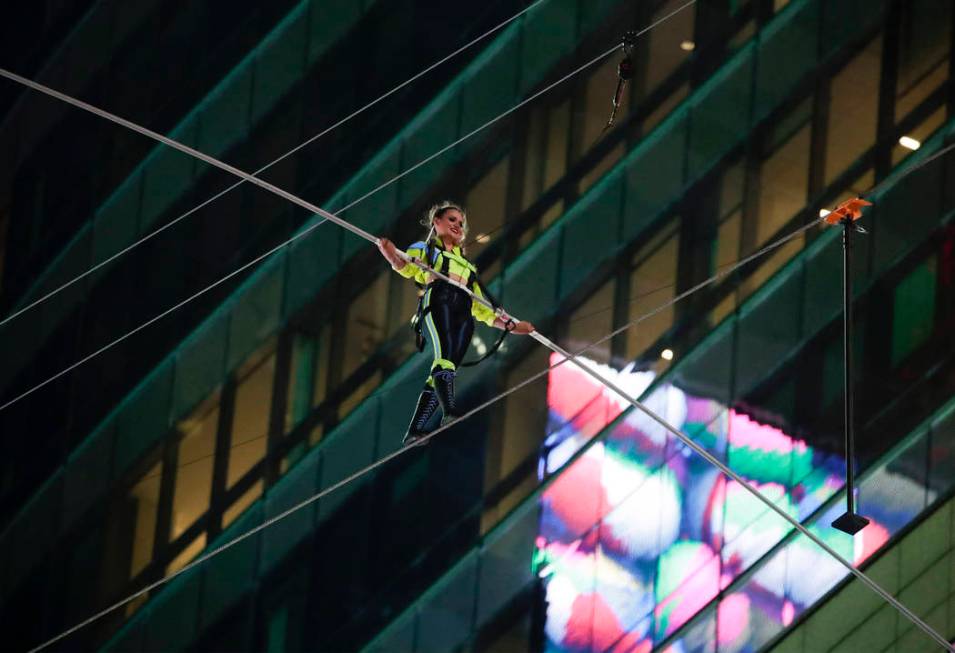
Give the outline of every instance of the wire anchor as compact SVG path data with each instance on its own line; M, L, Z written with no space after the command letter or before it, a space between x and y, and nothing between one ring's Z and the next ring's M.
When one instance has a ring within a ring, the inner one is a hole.
M625 33L621 40L620 46L623 52L623 57L619 63L617 69L618 80L615 92L612 101L612 111L607 123L602 132L606 132L614 123L617 111L621 102L623 91L627 81L633 78L634 70L634 66L632 58L632 52L637 40L637 32L632 30Z

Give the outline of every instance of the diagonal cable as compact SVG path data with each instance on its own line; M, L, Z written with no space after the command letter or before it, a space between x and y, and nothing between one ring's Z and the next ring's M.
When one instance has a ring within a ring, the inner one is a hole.
M226 275L208 286L50 377L0 405L0 412L113 347L131 336L259 262L307 234L328 220L372 243L378 243L377 237L301 198L206 154L104 110L1 68L0 76L4 77L137 132L228 172L275 194L315 214L320 215L323 219L295 234L291 238ZM486 122L343 207L339 212L344 212L375 193L392 184L481 131L501 120L540 96L602 60L618 49L614 46L541 89L511 108ZM690 1L641 30L638 35L644 34L696 2ZM412 262L438 277L457 285L457 283L417 262ZM474 299L493 309L484 298Z
M546 0L536 0L524 9L419 72L372 101L361 107L252 173L251 176L256 177L287 158L416 81L425 75L506 26ZM0 320L0 327L40 304L166 230L245 183L245 178L238 181L167 223L147 234L32 302L18 309Z

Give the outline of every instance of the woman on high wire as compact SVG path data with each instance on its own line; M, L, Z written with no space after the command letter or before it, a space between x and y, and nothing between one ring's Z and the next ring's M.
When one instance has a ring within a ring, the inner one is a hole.
M496 316L494 311L477 302L459 287L438 279L402 258L391 241L382 237L378 246L382 255L400 275L414 280L425 290L419 301L417 326L423 322L433 350L434 362L403 441L405 445L415 444L429 433L425 427L440 403L443 413L442 424L459 416L454 401L454 378L472 338L475 318L491 326L516 334L526 335L536 330L531 323ZM493 301L478 278L476 267L465 258L463 244L468 225L465 209L450 202L443 202L431 208L424 222L429 229L427 239L412 244L406 252L407 256L420 261L469 289L477 296Z

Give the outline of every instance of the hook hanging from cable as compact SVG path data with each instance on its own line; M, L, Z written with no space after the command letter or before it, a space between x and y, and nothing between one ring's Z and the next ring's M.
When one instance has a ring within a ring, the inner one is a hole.
M619 63L617 69L618 80L615 92L612 101L612 111L608 121L603 131L605 132L613 125L622 97L624 88L626 84L633 76L634 70L634 66L632 58L632 51L637 39L637 33L632 30L625 33L620 44L623 51L623 57Z

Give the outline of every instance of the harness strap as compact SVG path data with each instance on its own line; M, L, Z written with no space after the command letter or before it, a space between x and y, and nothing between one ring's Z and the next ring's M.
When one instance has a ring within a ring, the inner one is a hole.
M416 337L416 345L419 352L424 351L425 341L421 326L426 314L431 310L430 305L424 308L424 293L419 298L417 310L413 323L413 327ZM497 352L510 332L513 328L513 321L510 321L492 346L478 359L461 363L458 368L475 366ZM441 259L440 272L445 275L449 275L450 263L450 258L439 251L435 257L435 248L433 242L429 240L426 246L425 257L429 264L435 266L437 259ZM476 285L496 311L501 306L472 269L470 269L464 286L471 289ZM419 284L419 287L427 291L428 286Z

